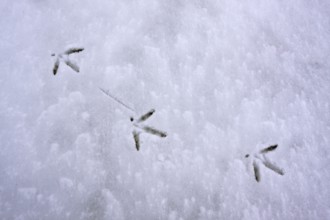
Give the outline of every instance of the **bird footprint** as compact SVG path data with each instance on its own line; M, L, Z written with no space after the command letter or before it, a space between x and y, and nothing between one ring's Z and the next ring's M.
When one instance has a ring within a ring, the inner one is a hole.
M57 55L54 53L50 56L57 56L56 60L54 64L53 70L53 74L55 75L57 74L60 63L62 61L68 66L74 70L75 72L79 72L80 71L79 66L72 61L70 60L69 56L70 54L82 52L84 49L85 48L80 48L72 47L74 48L70 48L62 53L61 53Z

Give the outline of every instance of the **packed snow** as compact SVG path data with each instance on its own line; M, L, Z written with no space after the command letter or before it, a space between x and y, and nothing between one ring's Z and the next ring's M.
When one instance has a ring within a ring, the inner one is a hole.
M330 219L330 1L324 0L251 0L247 1L233 0L109 0L56 0L0 0L0 7L0 181L0 219L9 220L63 219L166 220L242 219L247 220L270 219ZM165 138L143 133L139 135L140 148L137 152L132 132L134 128L129 117L138 117L152 109L156 112L145 123L167 133ZM253 157L246 157L277 143L277 149L267 154L273 163L285 171L283 176L264 166L259 166L260 182L256 181L253 166ZM62 62L54 77L53 68L56 58L50 55L60 53L71 47L81 47L85 50L70 56L79 68L79 73ZM133 112L98 89L103 88L119 100L132 108Z

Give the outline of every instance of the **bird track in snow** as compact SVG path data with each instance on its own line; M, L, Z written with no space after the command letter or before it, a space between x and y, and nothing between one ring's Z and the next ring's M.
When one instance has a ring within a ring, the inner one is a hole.
M261 150L257 153L253 155L253 164L252 162L255 178L257 182L260 182L261 178L260 171L259 162L260 162L266 167L276 173L280 175L284 175L284 171L269 160L266 156L269 152L272 152L276 150L278 146L279 145L272 145L270 146L265 148ZM245 158L249 158L251 154L247 154L246 153Z
M61 60L62 61L68 66L76 72L78 72L80 71L79 66L72 61L70 60L69 55L73 54L74 53L78 53L83 51L84 49L85 48L73 47L71 48L70 48L65 51L64 52L57 55L54 53L50 55L53 56L57 56L54 65L53 70L53 74L56 75L58 71L60 64Z

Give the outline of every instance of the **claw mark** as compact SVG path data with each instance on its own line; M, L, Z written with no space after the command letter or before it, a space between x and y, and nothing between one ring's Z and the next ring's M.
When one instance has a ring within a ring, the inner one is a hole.
M141 128L148 133L161 137L166 137L167 135L166 133L158 130L154 128L148 126L145 126Z
M152 116L155 111L156 110L152 109L150 111L143 115L138 119L138 123L142 122L146 120L150 117Z
M263 164L268 168L280 175L284 175L284 173L283 169L280 168L266 159L267 160L263 161Z
M57 58L54 65L53 69L53 73L55 76L57 72L59 67L59 58Z
M273 145L268 147L261 150L260 153L263 154L273 151L277 148L278 145L276 144L277 145Z
M140 147L140 144L139 133L135 131L133 131L133 136L135 143L137 151L139 151Z
M260 172L258 164L257 165L256 161L253 161L253 165L255 177L256 181L259 182L260 180Z
M78 66L69 59L69 55L73 53L78 53L84 50L84 48L71 48L62 53L57 55L56 61L55 61L53 69L53 74L55 75L57 74L60 63L60 61L62 61L76 72L78 72L80 71ZM56 56L56 54L54 53L50 55L52 56Z
M64 54L69 55L73 53L78 53L84 50L84 48L71 48L67 50L64 52Z
M65 61L66 65L67 65L73 69L74 71L79 72L79 67L75 64L69 60L67 60Z

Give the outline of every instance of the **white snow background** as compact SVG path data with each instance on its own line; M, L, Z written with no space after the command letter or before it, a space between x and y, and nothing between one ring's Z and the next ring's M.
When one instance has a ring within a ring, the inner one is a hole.
M188 219L323 219L330 219L330 1L324 0L165 0L56 0L0 0L0 219L34 220L39 219ZM155 107L156 112L146 123L168 133L168 138L163 139L146 134L141 135L141 150L136 152L128 111L98 90L98 86L110 90L113 95L132 106L139 115ZM278 149L269 154L269 158L286 171L283 177L264 167L261 167L261 180L258 184L254 178L251 162L244 158L245 154L257 151L272 144L279 144ZM70 56L80 67L80 73L76 73L62 62L56 77L51 73L55 58L50 56L52 52L61 52L71 45L84 47L85 51Z

